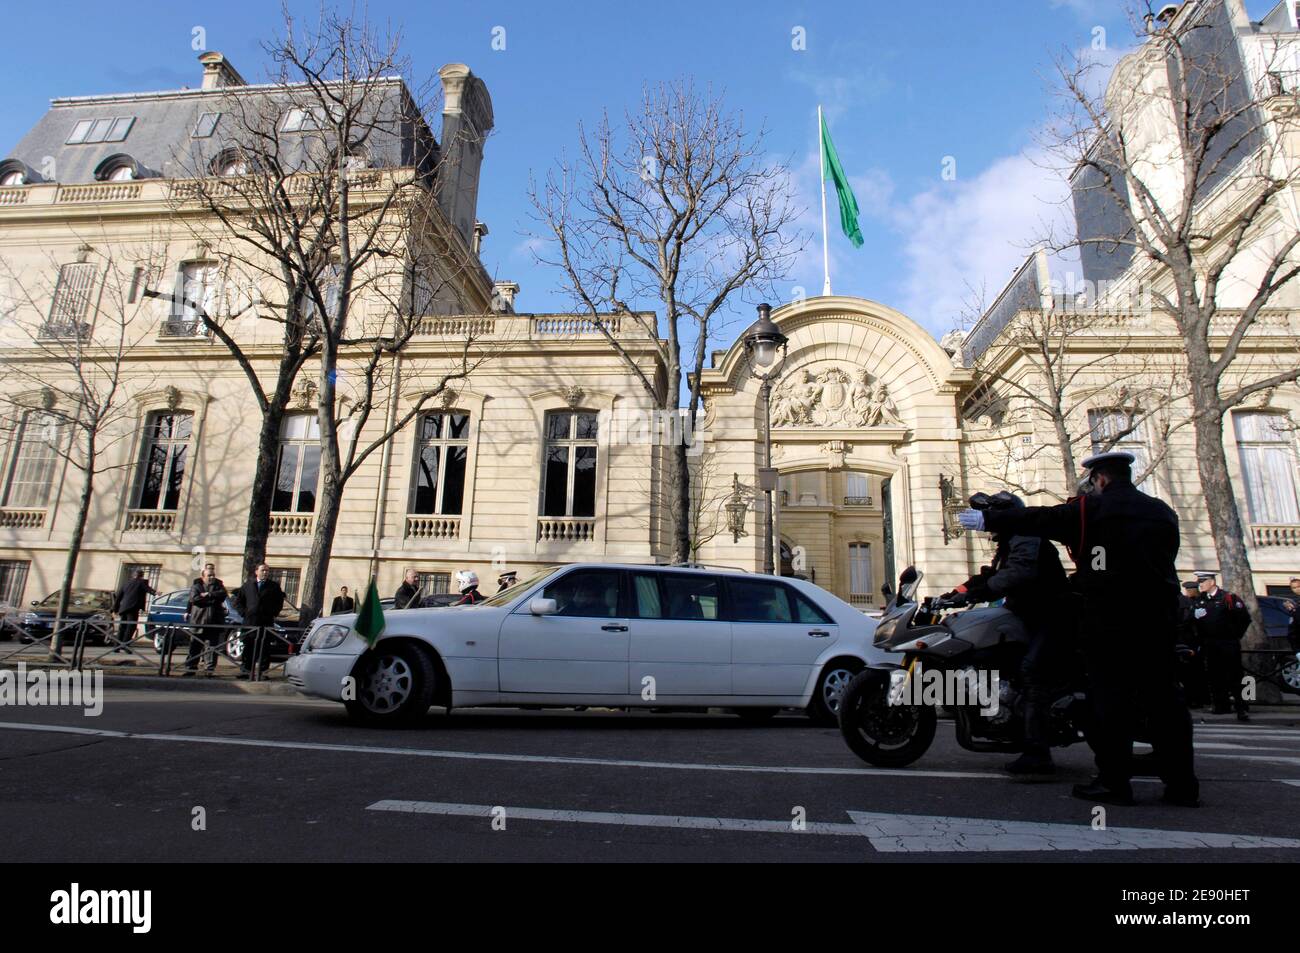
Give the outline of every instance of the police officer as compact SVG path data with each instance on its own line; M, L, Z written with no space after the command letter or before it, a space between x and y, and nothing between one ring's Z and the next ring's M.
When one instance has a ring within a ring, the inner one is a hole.
M1249 721L1246 703L1242 696L1243 675L1241 649L1241 639L1251 623L1249 613L1240 597L1218 587L1215 572L1196 572L1200 592L1193 605L1193 614L1198 635L1204 650L1205 670L1214 714L1224 714L1235 709L1238 721Z
M498 577L498 593L502 592L514 586L517 582L517 571L513 570L507 570L500 573Z
M1199 594L1199 583L1194 579L1183 581L1179 601L1179 679L1189 708L1204 708L1206 696L1206 685L1203 646L1196 627L1194 614L1195 602Z
M1098 454L1083 460L1089 491L1056 506L961 512L958 519L966 529L1037 536L1066 544L1076 564L1075 583L1084 600L1081 626L1095 720L1089 740L1096 757L1098 775L1090 784L1074 786L1073 795L1086 801L1131 805L1132 747L1140 714L1145 713L1166 803L1191 806L1199 804L1199 785L1194 773L1191 721L1175 680L1175 653L1178 619L1178 581L1173 564L1179 547L1178 518L1168 505L1139 491L1132 483L1133 454L1121 451Z
M456 573L456 584L461 597L451 605L470 605L480 602L485 598L479 591L479 578L473 570L463 570Z
M1071 645L1064 621L1070 617L1066 609L1070 594L1066 576L1055 547L1037 536L994 533L996 548L992 564L945 596L958 604L984 602L1005 598L1005 606L1023 621L1031 639L1020 669L1025 691L1024 725L1025 743L1021 756L1005 765L1005 770L1016 776L1052 775L1056 770L1050 753L1051 739L1050 706L1053 699L1051 692L1067 670ZM970 500L975 508L1025 510L1024 501L1005 490L990 497L980 494Z

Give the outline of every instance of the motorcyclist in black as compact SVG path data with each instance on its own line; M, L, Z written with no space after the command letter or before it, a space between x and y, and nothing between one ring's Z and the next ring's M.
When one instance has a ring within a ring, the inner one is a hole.
M1140 715L1145 715L1159 774L1165 783L1164 802L1193 807L1199 803L1199 787L1194 771L1191 720L1177 683L1175 649L1178 621L1178 581L1174 564L1180 542L1177 516L1168 505L1138 490L1132 483L1133 454L1121 451L1099 454L1082 461L1089 474L1090 491L1057 506L961 512L958 521L969 530L1034 535L1066 544L1076 564L1075 583L1084 600L1081 629L1095 722L1088 739L1096 755L1098 775L1091 784L1074 786L1073 795L1087 801L1131 805L1132 747Z
M1055 548L1047 541L1036 536L994 533L996 548L992 564L943 597L958 605L1005 599L1005 606L1023 621L1031 639L1020 669L1024 691L1024 747L1022 755L1004 766L1013 776L1050 775L1055 769L1050 752L1051 740L1050 708L1053 690L1067 671L1072 647L1067 623L1070 595L1066 576ZM1025 510L1024 502L1013 494L1005 491L993 495L977 494L970 499L971 507L982 510Z

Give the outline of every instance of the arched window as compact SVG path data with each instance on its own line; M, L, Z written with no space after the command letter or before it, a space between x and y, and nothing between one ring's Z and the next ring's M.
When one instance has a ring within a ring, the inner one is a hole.
M1283 414L1264 412L1239 412L1232 414L1250 520L1252 524L1274 525L1300 523L1300 506L1297 502L1296 471L1296 458L1293 446L1296 430Z
M287 414L282 423L276 485L273 492L272 511L284 513L299 512L313 512L320 474L320 432L318 418L314 413Z
M22 186L26 184L25 175L22 170L11 170L0 174L0 187L11 187Z
M54 481L63 428L61 419L55 415L40 411L29 411L24 415L17 433L4 493L3 505L18 508L38 508L48 506Z
M135 509L173 511L178 508L186 469L188 448L192 433L193 414L183 411L161 411L150 414L146 427L141 469L137 487Z
M463 513L470 418L468 414L452 411L426 413L419 418L409 514L459 515Z
M542 515L549 517L591 517L595 515L596 474L598 455L598 414L593 411L549 411L545 418L545 448L542 479Z

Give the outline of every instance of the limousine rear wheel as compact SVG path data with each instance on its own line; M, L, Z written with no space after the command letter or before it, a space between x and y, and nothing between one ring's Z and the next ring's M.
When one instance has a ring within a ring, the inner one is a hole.
M349 715L360 721L375 724L394 724L408 722L423 715L433 703L436 681L436 669L428 654L411 644L399 642L388 644L381 642L377 647L365 653L354 668L356 698L345 702Z
M808 712L811 717L818 723L825 726L834 726L839 724L840 699L847 686L862 668L862 663L851 659L835 659L826 665L819 677Z

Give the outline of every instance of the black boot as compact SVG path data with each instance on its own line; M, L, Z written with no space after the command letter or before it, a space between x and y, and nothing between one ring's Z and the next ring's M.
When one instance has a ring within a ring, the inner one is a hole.
M1004 765L1004 770L1015 776L1050 776L1055 774L1055 766L1049 753L1027 750L1016 759Z
M1181 785L1167 785L1161 797L1162 803L1185 807L1199 807L1199 786L1193 781L1191 784Z

